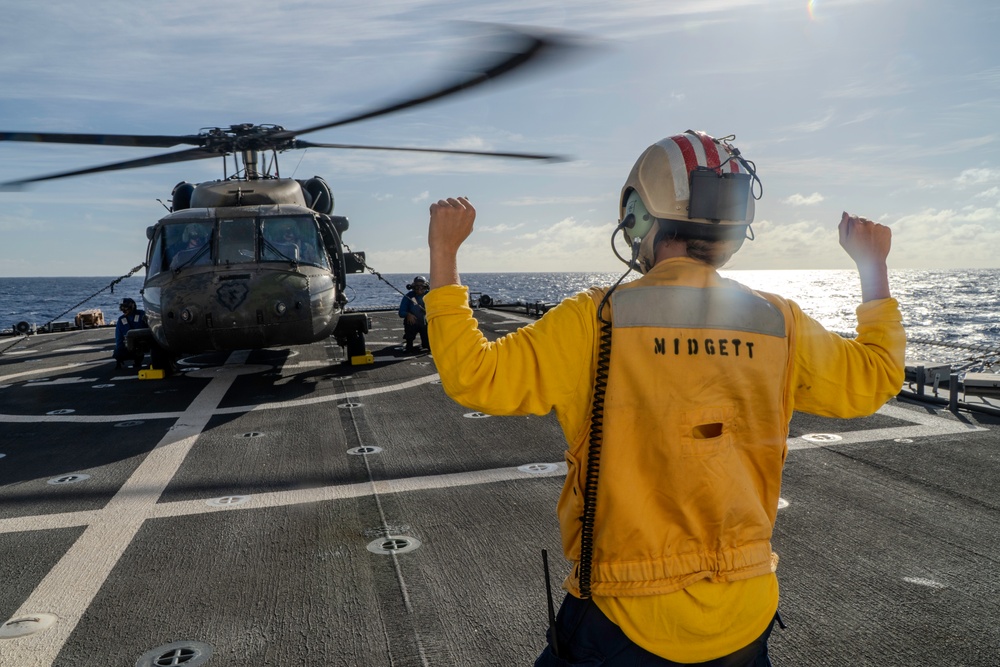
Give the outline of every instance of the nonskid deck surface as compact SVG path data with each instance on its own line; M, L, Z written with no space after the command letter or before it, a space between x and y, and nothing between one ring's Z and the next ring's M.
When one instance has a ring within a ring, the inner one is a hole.
M562 433L553 417L489 417L458 406L444 395L430 356L402 353L400 320L392 313L377 313L368 339L376 364L347 367L335 343L186 358L184 374L160 381L137 380L134 372L113 369L111 329L34 336L0 356L0 603L0 636L38 631L0 641L2 667L118 665L530 665L543 645L546 614L540 549L548 549L556 583L566 574L554 510L565 472ZM771 644L775 665L991 665L1000 654L997 550L1000 532L996 418L894 400L869 419L837 420L795 415L774 545L781 557L782 615L788 628L773 632ZM492 338L525 323L508 313L478 311L481 326Z

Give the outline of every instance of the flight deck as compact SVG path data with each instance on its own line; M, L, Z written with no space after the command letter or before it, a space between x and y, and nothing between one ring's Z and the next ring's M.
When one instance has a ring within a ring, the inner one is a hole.
M401 320L392 312L376 312L366 341L375 363L353 367L333 340L301 346L189 356L180 360L180 373L162 380L139 380L135 371L115 370L113 330L107 328L34 335L15 346L0 342L0 568L0 666L9 667L185 666L530 665L544 646L547 608L540 550L547 549L555 583L566 574L554 509L565 477L563 434L553 416L495 417L465 409L446 398L430 355L403 353ZM1000 665L1000 573L996 555L1000 548L1000 417L899 397L867 419L837 420L795 414L775 535L784 630L775 629L770 642L774 665ZM480 309L476 315L488 337L499 337L532 320L518 314Z

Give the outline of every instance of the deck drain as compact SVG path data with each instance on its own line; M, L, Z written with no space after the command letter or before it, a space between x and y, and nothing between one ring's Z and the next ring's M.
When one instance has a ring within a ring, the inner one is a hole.
M338 404L337 407L341 409L350 409L363 407L363 403L347 402L346 403Z
M136 663L136 667L195 667L206 664L212 655L212 646L201 642L185 641L178 641L158 647L144 654Z
M534 474L539 474L551 472L557 470L557 465L552 463L533 463L524 465L518 467L518 471Z
M244 433L236 437L245 438L254 438L263 437L265 434L261 432L252 431L254 432L250 432Z
M38 614L28 614L12 618L1 625L0 626L0 639L10 639L30 635L42 631L55 624L58 619L55 615L43 613Z
M789 506L789 502L783 498L779 498L777 508L778 510L785 508Z
M815 433L811 434L808 434L801 436L802 439L810 442L819 443L823 443L834 442L842 440L842 436L836 434L822 433Z
M481 412L470 412L472 413L467 413L463 415L465 418L474 419L478 419L487 418L492 416Z
M374 540L367 545L367 548L370 552L381 555L404 553L414 550L421 546L421 542L415 538L407 536L393 535L390 535Z
M215 507L231 507L243 504L249 500L251 496L243 495L234 495L232 496L225 496L211 499L205 502L207 505Z
M53 485L70 484L80 482L90 478L90 475L80 473L76 474L71 474L62 476L48 480L48 485Z
M71 414L75 412L75 409L59 409L57 410L50 411L45 414L52 416Z
M117 423L114 426L117 428L125 428L132 427L144 424L144 421L140 420L128 420L130 421L125 421Z
M110 388L115 386L115 384L111 383L107 383L103 384L98 384L92 385L92 388L99 389L106 388Z
M357 455L376 454L381 452L384 450L382 448L375 446L361 446L347 450L347 453L353 455Z

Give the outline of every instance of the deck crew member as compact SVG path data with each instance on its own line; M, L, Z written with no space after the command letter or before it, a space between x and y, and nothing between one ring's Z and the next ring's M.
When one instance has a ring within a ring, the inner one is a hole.
M788 298L752 290L716 272L742 246L753 218L756 169L729 141L690 131L658 141L641 154L626 180L619 199L620 230L631 245L631 258L621 258L644 274L635 281L610 288L596 287L566 300L535 323L490 343L478 330L457 270L457 250L473 229L475 210L466 198L441 200L430 207L431 291L426 298L429 327L436 344L435 362L447 394L464 406L495 415L556 414L566 437L568 472L557 508L564 553L573 566L552 638L535 665L770 665L766 646L778 606L777 558L770 547L792 410L843 418L870 415L898 391L903 381L905 339L897 302L890 295L886 264L892 234L887 227L844 212L839 225L840 243L859 269L862 291L856 339L849 340L827 331Z
M422 348L430 350L424 304L424 297L430 289L426 279L422 276L416 276L411 283L406 286L409 291L405 294L401 300L398 312L399 316L404 319L404 332L405 352L414 352L414 341L419 333Z
M120 369L126 360L131 360L133 369L139 369L145 354L140 350L130 351L126 346L125 339L129 330L136 329L148 328L145 311L137 308L136 301L127 297L122 299L119 307L122 314L116 321L115 330L115 350L112 357L116 360L116 369Z

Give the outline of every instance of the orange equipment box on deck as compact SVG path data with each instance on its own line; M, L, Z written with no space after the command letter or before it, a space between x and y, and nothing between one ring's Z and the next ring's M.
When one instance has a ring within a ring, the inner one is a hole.
M94 327L99 326L104 326L105 324L103 312L99 309L83 310L75 315L75 323L78 328Z

